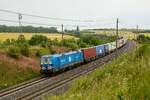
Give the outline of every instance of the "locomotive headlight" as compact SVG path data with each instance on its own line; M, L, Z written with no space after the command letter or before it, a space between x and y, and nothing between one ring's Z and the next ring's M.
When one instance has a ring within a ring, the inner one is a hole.
M46 68L44 67L42 67L42 70L46 70Z
M52 67L50 66L48 66L48 70L52 69Z

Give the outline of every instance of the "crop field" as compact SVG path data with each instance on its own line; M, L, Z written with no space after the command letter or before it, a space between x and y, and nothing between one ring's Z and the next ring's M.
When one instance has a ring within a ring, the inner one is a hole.
M97 34L109 36L115 36L116 35L116 31L104 30L86 30L88 34L88 32L90 32L94 34ZM117 35L125 37L128 39L134 39L135 38L135 34L131 32L127 31L119 31L119 34ZM86 33L85 31L84 33Z
M135 37L134 33L126 31L119 31L119 36L121 36L125 37L129 39L134 39ZM95 30L93 31L97 34L100 34L109 36L113 36L116 35L116 31L103 31L99 30Z
M53 33L54 34L50 33L52 34L44 33L23 33L23 35L24 35L26 39L30 39L33 35L42 35L46 36L50 39L52 40L56 39L61 40L62 36L61 34ZM5 41L7 39L17 39L20 34L18 33L0 33L0 41ZM64 39L68 39L75 38L75 37L68 35L64 35Z

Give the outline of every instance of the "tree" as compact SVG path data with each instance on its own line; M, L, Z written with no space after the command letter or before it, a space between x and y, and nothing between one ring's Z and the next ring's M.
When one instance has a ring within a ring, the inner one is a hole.
M22 32L30 33L34 33L32 32L37 33L58 33L57 28L55 27L49 27L47 28L43 27L39 27L27 26L22 26L21 28ZM19 29L21 27L16 26L12 26L0 25L0 32L20 32Z

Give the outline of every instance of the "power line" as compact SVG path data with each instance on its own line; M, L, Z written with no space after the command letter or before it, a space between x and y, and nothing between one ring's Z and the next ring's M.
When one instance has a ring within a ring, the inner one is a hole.
M64 25L62 26L69 27L77 27L75 26L84 27L98 27L107 25L111 25L114 23L105 23L107 24L95 25ZM39 23L29 22L25 21L21 21L21 23L34 25L38 25L51 26L59 27L62 25L60 24L61 25L57 24L51 24ZM0 21L9 22L14 23L18 23L18 21L14 20L0 19Z
M114 20L114 18L112 18L101 20L80 20L70 19L60 18L56 18L52 17L54 18L50 17L47 17L43 16L35 15L24 13L17 12L3 9L0 9L1 12L4 12L14 14L20 14L26 16L35 17L45 19L57 20L62 21L66 21L79 22L101 22L110 20Z
M31 24L35 25L39 25L52 26L59 26L61 25L49 24L38 23L30 22L23 21L20 23L29 24L33 25ZM18 21L13 20L1 19L0 20L1 21L2 21L14 23L18 23Z

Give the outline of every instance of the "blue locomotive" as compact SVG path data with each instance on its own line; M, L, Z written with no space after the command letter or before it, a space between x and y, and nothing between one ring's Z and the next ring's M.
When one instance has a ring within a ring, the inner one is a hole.
M50 55L46 55L41 57L41 72L48 73L50 73L58 71L67 67L70 66L80 63L82 63L84 59L83 60L83 55L81 50L77 50L79 51L75 51L67 53L60 54Z
M116 42L113 42L105 44L92 47L82 49L77 51L73 51L66 53L50 55L46 55L41 57L41 73L54 73L63 69L67 68L71 66L74 66L76 64L84 63L87 59L91 61L96 59L97 58L101 57L115 50L116 48ZM126 42L126 39L123 38L119 39L118 40L117 45L118 43L118 48L122 47Z

